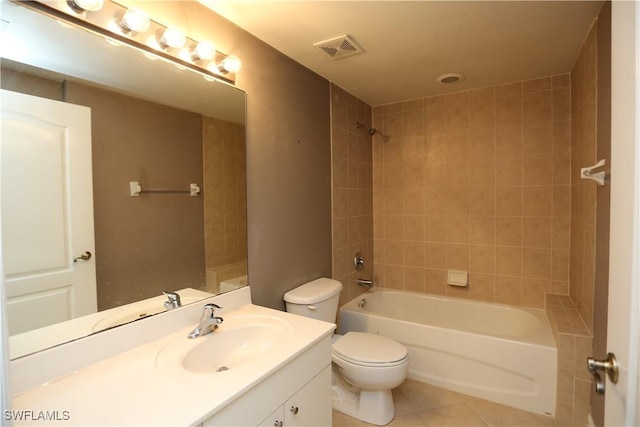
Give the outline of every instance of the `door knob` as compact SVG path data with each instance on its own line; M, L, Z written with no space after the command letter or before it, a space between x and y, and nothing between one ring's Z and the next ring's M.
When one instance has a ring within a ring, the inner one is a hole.
M92 258L92 253L88 251L84 251L79 257L74 258L73 262L75 263L79 260L87 261Z
M608 376L612 383L616 384L618 382L619 370L619 366L613 353L608 353L606 360L597 360L591 357L587 358L587 366L589 371L592 375L594 377L596 393L599 394L604 394L605 387L605 383L598 371L604 371Z

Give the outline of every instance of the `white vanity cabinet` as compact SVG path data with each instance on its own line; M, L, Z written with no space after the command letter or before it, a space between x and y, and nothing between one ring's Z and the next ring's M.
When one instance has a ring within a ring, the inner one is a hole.
M332 378L332 368L330 363L325 369L287 401L283 406L284 414L284 426L332 426L332 398L331 394Z
M300 426L332 426L331 381L330 336L327 336L287 363L267 378L254 386L241 396L201 423L203 427L216 426L280 426L280 421L285 427Z
M281 406L263 420L257 427L282 427L285 425L284 414L284 406Z
M261 422L258 426L273 427L299 427L330 426L332 421L331 416L331 366L328 366L319 374L289 399L280 407Z

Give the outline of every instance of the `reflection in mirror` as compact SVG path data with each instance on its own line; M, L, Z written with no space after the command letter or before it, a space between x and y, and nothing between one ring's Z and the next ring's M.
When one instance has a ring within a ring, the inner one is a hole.
M32 266L32 270L6 268L15 252L17 259L33 258L26 242L41 242L43 233L33 231L28 239L26 229L8 221L7 209L26 209L26 203L6 203L12 192L5 187L22 181L6 178L8 158L15 154L8 142L19 121L10 122L8 99L3 91L2 159L2 195L4 263L7 274L5 281L8 297L10 349L13 358L163 311L167 300L162 291L178 291L184 304L247 284L245 147L244 143L245 93L225 83L206 81L199 74L179 69L163 59L152 60L125 46L111 44L91 33L61 25L51 18L12 3L2 2L2 27L0 41L3 89L69 104L78 109L90 108L90 162L89 189L95 244L80 248L72 239L62 241L58 263ZM93 309L73 307L74 298L68 284L42 287L44 271L81 271L88 268L95 269L95 285L80 281L76 286L94 286ZM42 175L42 150L31 150L14 164L21 165L12 177ZM64 237L75 228L67 225L65 203L60 210L61 225L53 233ZM40 218L55 225L55 205L46 205ZM130 197L129 182L138 181L143 190L139 197ZM196 183L202 191L196 196L189 195L189 183ZM77 259L85 250L93 253L90 259ZM16 200L27 200L15 190ZM67 169L58 174L68 180ZM37 283L23 281L35 277ZM144 192L155 188L163 192Z

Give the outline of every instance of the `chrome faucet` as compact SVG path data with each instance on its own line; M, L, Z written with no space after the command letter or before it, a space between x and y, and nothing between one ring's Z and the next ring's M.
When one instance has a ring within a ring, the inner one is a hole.
M368 279L363 279L359 278L358 280L357 278L357 284L361 286L368 288L366 289L371 289L374 285L373 286L373 281Z
M212 332L223 322L223 318L215 316L215 309L220 309L223 308L213 303L204 304L202 316L197 327L188 334L188 338L196 338L208 334Z
M174 292L169 292L163 291L163 294L168 297L168 301L164 302L164 305L165 309L169 310L181 307L181 301L180 296L178 293Z

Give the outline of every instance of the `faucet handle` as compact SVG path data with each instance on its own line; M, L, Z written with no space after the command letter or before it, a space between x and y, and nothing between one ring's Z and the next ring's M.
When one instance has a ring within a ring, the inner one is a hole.
M213 314L216 308L217 309L221 309L223 308L214 303L208 303L203 306L203 310L208 312L210 309L211 314Z
M208 303L204 305L203 310L202 318L207 319L214 320L216 324L220 325L223 321L223 317L216 317L215 314L215 310L217 309L221 309L223 308L214 303Z

